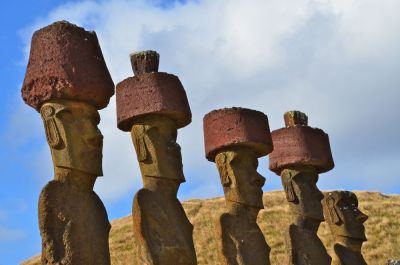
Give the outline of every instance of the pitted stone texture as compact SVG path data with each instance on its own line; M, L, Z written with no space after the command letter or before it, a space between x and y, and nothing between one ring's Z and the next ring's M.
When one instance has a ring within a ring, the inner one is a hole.
M164 115L170 118L176 122L178 129L187 125L191 122L191 112L186 93L178 77L174 75L166 73L154 73L145 73L138 76L128 78L117 84L116 92L117 114L117 118L118 128L124 131L130 131L133 124L136 119L145 115L154 114Z
M155 51L148 50L150 51L146 51L134 53L133 52L130 56L131 63L133 71L135 76L145 73L156 72L158 72L159 64L159 54Z
M257 225L256 220L246 215L239 215L227 213L223 213L219 218L216 229L217 238L220 240L222 246L222 250L218 250L219 259L221 265L271 265L269 257L271 249L266 242L263 234L259 226Z
M86 31L82 28L65 21L61 21L52 24L37 31L33 35L31 45L30 55L25 77L22 88L22 97L27 104L39 111L42 104L47 101L53 99L68 99L88 102L93 105L98 109L104 108L108 105L110 97L114 94L114 85L104 60L95 32Z
M75 187L64 182L53 180L48 183L41 192L39 202L39 225L42 238L42 264L48 264L85 265L89 264L110 265L110 258L108 241L110 226L105 208L103 204L95 192L85 192L77 190Z
M255 151L258 157L264 156L268 154L273 150L273 146L267 117L264 113L254 110L243 108L237 108L228 108L215 110L205 115L203 121L205 148L206 158L210 161L214 161L216 155L218 151L226 147L235 146L246 146Z
M316 231L310 231L306 229L303 229L293 224L289 226L289 231L285 238L289 259L289 265L331 265L331 258L328 254L321 240L317 235Z
M135 264L146 265L197 265L197 260L192 236L193 232L193 226L188 219L182 206L177 198L169 198L164 196L160 193L143 188L136 193L133 203L133 213L132 213L134 237L135 243L133 250L137 259Z
M331 152L328 135L320 129L308 127L309 126L297 126L293 127L289 127L276 130L271 133L274 149L269 158L269 169L278 174L283 168L287 168L293 166L311 166L316 168L317 173L322 173L331 170L334 166L334 164Z
M284 114L284 116L285 126L288 127L299 125L307 126L308 124L308 118L306 114L302 112L293 110L295 111L289 111Z

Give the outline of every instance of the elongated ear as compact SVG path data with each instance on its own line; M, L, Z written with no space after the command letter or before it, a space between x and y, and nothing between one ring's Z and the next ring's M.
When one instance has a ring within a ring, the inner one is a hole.
M145 141L145 126L143 125L135 125L133 129L132 127L133 134L132 139L136 150L138 161L141 162L146 160L148 155L147 152Z
M291 172L285 170L281 176L282 180L282 184L284 188L287 201L290 202L295 202L297 201L297 197L294 191L293 184L292 176Z
M229 187L231 184L231 180L229 176L228 170L227 159L226 155L223 153L219 153L216 157L216 162L218 170L220 174L221 180L223 187Z
M41 108L40 112L44 123L46 138L51 148L58 149L62 146L62 141L57 125L55 121L55 109L51 106L45 106Z
M341 220L336 208L335 201L333 198L328 198L326 201L328 212L329 217L332 223L338 224L342 221Z

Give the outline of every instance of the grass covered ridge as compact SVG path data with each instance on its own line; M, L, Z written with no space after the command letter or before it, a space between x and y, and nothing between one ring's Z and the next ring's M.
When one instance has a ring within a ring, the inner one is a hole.
M355 192L359 200L359 208L370 217L365 224L368 241L363 246L363 254L368 264L375 265L385 264L390 257L400 259L400 195L385 195L375 192ZM226 209L223 197L203 200L190 200L182 203L189 219L194 226L194 239L197 257L199 265L219 265L216 255L217 242L214 236L216 218ZM272 248L270 256L271 264L276 265L286 264L286 259L284 241L284 236L289 220L289 210L283 191L272 191L264 194L264 201L265 209L259 212L258 223L263 232L268 244ZM110 235L110 246L112 265L120 265L131 264L134 259L132 251L133 242L132 237L132 226L131 215L119 219L113 220ZM328 226L322 222L318 233L329 253L332 248L332 239ZM40 258L36 256L21 264L25 265L40 265Z

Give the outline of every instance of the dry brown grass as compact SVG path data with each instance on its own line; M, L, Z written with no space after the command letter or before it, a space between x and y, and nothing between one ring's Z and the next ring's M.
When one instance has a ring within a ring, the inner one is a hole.
M363 253L369 265L384 265L389 258L400 258L400 195L389 196L374 192L355 192L359 199L360 209L370 216L365 225L368 240L363 247ZM216 259L216 252L217 244L214 236L215 226L215 221L225 208L223 197L204 200L190 200L183 203L186 212L194 227L194 241L199 265L218 265L219 263ZM288 208L282 190L264 193L264 201L265 209L260 212L258 222L271 248L271 263L275 265L285 264L286 259L284 249L284 236L289 218ZM110 236L110 246L112 265L132 264L133 256L132 249L133 248L131 218L127 216L113 221ZM330 253L332 241L328 227L323 222L318 233ZM21 264L28 265L40 264L37 256Z

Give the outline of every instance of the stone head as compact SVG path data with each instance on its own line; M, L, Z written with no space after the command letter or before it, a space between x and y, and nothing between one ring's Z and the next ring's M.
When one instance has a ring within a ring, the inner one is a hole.
M177 135L177 126L174 120L162 115L147 115L136 120L131 131L132 140L135 147L142 175L144 178L148 177L161 179L172 180L178 183L186 182L183 171L181 152L180 146L176 143Z
M51 153L55 169L59 168L75 170L90 176L102 176L102 151L103 137L100 131L97 127L100 121L100 117L96 108L92 105L81 101L61 100L52 100L43 104L40 109L41 116L44 124L46 137L51 150Z
M318 175L313 167L304 167L300 169L286 169L282 170L281 175L282 184L284 188L287 200L290 202L290 206L295 213L306 218L310 218L319 221L323 221L324 219L322 206L321 201L324 197L322 193L318 188L316 184L318 180Z
M223 150L216 155L215 160L220 176L225 195L227 201L235 202L260 209L264 208L262 199L263 193L262 188L265 182L265 178L257 172L258 162L256 153L251 149L244 147L232 147Z
M334 191L326 193L325 197L323 201L325 217L335 238L340 236L341 237L345 237L366 241L366 237L365 232L364 223L369 217L358 209L358 200L356 196L353 192L345 191Z

